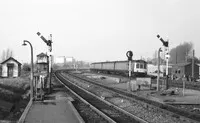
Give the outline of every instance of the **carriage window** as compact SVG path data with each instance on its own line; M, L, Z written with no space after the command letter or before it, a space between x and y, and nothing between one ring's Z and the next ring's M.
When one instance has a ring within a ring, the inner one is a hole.
M139 68L139 63L136 63L136 68Z
M143 68L143 64L140 64L140 68Z
M144 69L146 69L146 64L144 62Z

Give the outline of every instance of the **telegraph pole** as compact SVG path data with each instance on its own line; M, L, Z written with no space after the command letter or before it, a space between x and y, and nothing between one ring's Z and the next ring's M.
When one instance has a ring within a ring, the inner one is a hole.
M188 58L187 59L188 55L187 51L188 53L187 48L186 46L186 54L185 61L187 64Z
M192 81L194 81L194 61L195 51L193 50L192 65Z

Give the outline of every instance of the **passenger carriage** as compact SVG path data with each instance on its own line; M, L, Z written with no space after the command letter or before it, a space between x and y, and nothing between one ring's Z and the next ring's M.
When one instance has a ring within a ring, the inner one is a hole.
M96 62L91 64L90 69L92 71L107 73L120 74L128 75L128 71L129 65L128 61L110 61L108 62ZM147 62L143 60L132 60L131 66L132 70L132 76L146 76L147 74Z

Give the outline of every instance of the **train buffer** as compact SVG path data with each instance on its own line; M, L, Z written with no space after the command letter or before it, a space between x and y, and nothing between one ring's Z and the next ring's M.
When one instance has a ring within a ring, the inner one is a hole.
M52 92L51 94L45 95L44 99L37 101L39 100L30 101L20 118L18 122L19 123L84 123L83 119L81 117L77 111L72 104L73 98L69 97L66 93L61 90L57 89L57 90Z

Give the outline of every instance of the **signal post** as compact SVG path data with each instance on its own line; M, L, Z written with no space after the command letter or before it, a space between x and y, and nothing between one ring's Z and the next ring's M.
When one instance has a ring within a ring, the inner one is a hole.
M132 64L131 66L132 62L132 59L133 55L132 51L128 51L126 54L126 55L128 59L128 67L129 75L129 79L130 81L128 85L129 85L128 89L130 92L131 88L131 79L132 67L131 68Z
M162 39L158 33L157 38L160 39L161 43L162 41L164 48L165 46L166 52L165 56L166 62L166 89L170 88L167 86L169 86L168 83L168 69L169 55L169 47L168 43L169 45L169 40L165 41L164 42L163 37Z
M50 94L51 90L51 83L52 69L52 34L50 34L50 38L51 39L47 40L42 36L40 32L37 32L37 35L40 36L41 39L45 42L48 47L49 61L49 89L48 91Z
M157 91L161 90L160 89L160 52L162 52L161 48L159 48L158 53L158 69L157 74L158 72L157 79Z

